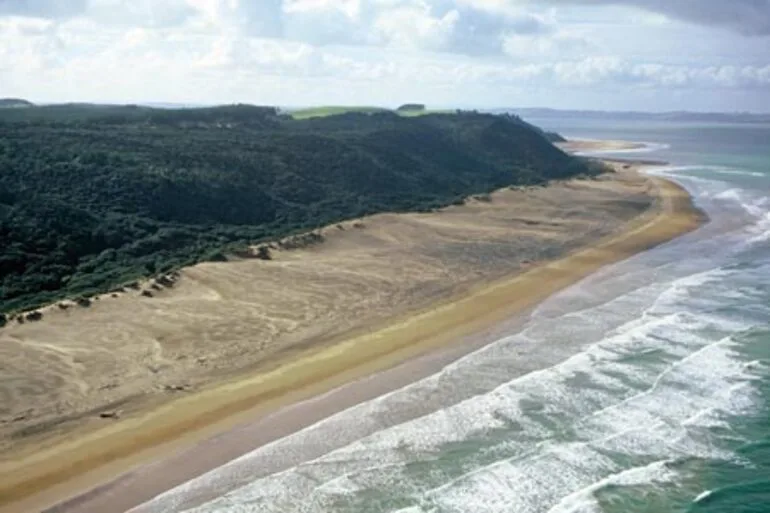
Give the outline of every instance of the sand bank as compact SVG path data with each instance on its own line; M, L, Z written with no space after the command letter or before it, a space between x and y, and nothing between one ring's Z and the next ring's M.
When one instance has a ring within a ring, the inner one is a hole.
M583 139L573 139L556 145L565 151L574 153L595 152L611 152L640 150L647 147L646 143L617 140L605 140Z
M530 190L507 190L432 214L383 215L326 229L323 245L276 256L276 260L207 264L188 269L176 287L150 299L127 295L104 299L90 311L54 312L39 324L3 330L0 337L14 347L19 376L39 376L39 382L4 390L17 404L32 405L31 422L20 428L5 422L6 450L0 469L0 511L34 511L102 485L55 511L122 511L250 449L237 443L207 454L194 444L238 426L263 423L256 445L287 434L336 411L413 380L474 347L456 342L515 316L560 289L606 265L695 229L701 220L685 191L667 180L644 178L628 170L596 180L571 182ZM389 368L388 379L368 380L366 387L348 387L322 400L284 408ZM120 421L99 418L98 412L122 410ZM112 481L116 477L147 461L155 464Z

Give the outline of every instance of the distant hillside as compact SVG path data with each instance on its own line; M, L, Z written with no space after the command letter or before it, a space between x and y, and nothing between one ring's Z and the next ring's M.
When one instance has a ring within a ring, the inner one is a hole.
M514 108L512 109L495 109L494 113L512 112L525 117L539 118L560 117L570 117L588 119L635 120L697 122L732 123L770 123L770 114L736 113L710 113L681 111L656 113L630 111L622 112L586 110L560 110L540 108Z
M248 125L267 123L272 125L276 124L278 112L276 108L247 105L237 105L197 108L157 108L135 105L107 105L83 103L70 103L39 106L28 109L12 109L0 112L0 123L59 124L106 126L139 124L150 125L171 125L181 127L194 125L203 126L215 125L218 123Z
M274 239L343 220L377 212L430 210L508 185L536 184L590 172L586 164L559 151L536 129L516 117L474 113L404 117L391 112L360 113L296 120L273 108L242 105L196 109L157 109L133 106L98 106L84 104L0 110L0 299L0 312L26 309L67 296L90 295L135 280L208 259L219 259L247 244Z
M0 108L10 108L29 107L33 107L34 105L33 103L23 99L13 98L0 98Z

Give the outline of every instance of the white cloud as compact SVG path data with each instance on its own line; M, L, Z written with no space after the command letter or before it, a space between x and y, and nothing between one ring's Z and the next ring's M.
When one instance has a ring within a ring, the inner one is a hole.
M0 39L3 43L0 47L0 68L12 73L29 73L57 66L63 47L63 42L57 35L54 24L50 21L25 18L10 17L8 18L0 18Z
M450 45L452 35L460 18L459 14L455 9L439 17L433 15L427 6L409 5L411 6L400 6L384 11L377 16L372 27L376 38L389 45L404 48L436 50L444 50Z
M770 104L770 61L767 56L768 38L751 38L684 25L662 16L630 8L616 8L603 17L599 1L575 0L569 8L551 8L541 0L91 0L63 9L60 2L0 0L0 96L24 96L39 100L130 101L162 100L208 103L236 101L290 104L424 101L469 105L504 105L572 101L575 108L584 99L604 105L607 99L649 106L649 94L663 101L688 101L692 108L752 108ZM590 7L573 6L583 1L597 5ZM640 15L647 21L639 27Z
M370 42L371 34L363 22L360 2L353 0L288 0L283 4L285 37L292 40L304 41L316 45L343 44L366 44Z
M704 25L722 27L747 35L770 35L770 0L551 0L555 3L599 5L621 4L633 6L670 17Z
M166 0L161 2L150 0L133 0L129 2L122 0L90 0L87 12L89 18L107 24L126 26L141 26L156 27L179 26L195 13L194 9L184 0Z
M2 0L0 3L0 16L5 15L11 15L26 16L48 18L64 18L78 14L84 11L88 5L88 0L69 0L65 1L57 0Z
M562 58L583 58L592 48L592 44L587 36L576 32L558 30L546 36L511 33L503 37L503 49L506 54L514 58L521 60L544 59L558 54Z

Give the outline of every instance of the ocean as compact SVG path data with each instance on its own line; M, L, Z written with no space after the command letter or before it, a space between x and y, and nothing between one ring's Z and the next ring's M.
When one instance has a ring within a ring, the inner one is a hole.
M377 399L346 410L300 432L262 447L138 507L135 512L472 513L655 513L770 513L770 125L699 124L666 122L639 123L548 118L527 120L570 137L617 139L647 142L647 149L614 156L666 160L670 165L655 171L682 183L712 220L698 231L604 269L540 304L522 328L445 367L441 372Z

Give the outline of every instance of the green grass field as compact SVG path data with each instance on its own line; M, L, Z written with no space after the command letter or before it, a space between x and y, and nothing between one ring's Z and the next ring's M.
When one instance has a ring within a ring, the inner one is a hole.
M393 112L405 117L413 117L431 114L450 114L456 112L453 110L431 110L397 111L380 107L364 106L323 106L319 107L315 107L288 111L294 119L299 120L320 117L324 117L349 113L364 113Z

